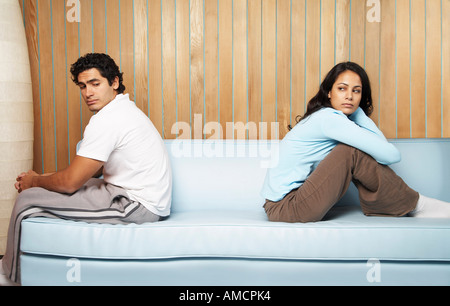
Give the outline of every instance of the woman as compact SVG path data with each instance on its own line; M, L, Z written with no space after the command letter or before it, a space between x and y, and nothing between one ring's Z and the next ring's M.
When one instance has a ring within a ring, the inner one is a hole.
M440 217L450 218L450 204L425 197L410 188L387 166L400 161L400 153L385 137L369 117L373 109L369 78L363 68L352 62L345 62L337 65L329 72L323 81L317 94L309 101L306 113L280 143L280 153L278 165L268 171L261 194L267 199L264 207L270 221L295 222L309 222L320 221L328 211L345 193L352 180L358 189L362 209L365 215L393 216Z

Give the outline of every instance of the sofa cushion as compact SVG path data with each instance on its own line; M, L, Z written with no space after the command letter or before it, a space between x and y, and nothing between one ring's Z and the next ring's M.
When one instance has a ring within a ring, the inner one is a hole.
M172 212L214 210L251 210L255 212L260 212L264 201L260 193L265 177L267 169L277 163L279 141L243 141L221 140L164 140L171 160L173 171L173 199ZM448 175L450 171L450 139L397 139L389 141L400 150L402 157L402 161L391 166L411 187L427 196L450 202L450 188L448 188ZM354 205L359 206L358 194L353 185L338 205Z
M150 259L211 257L224 258L256 258L275 259L354 260L374 258L381 260L391 260L450 261L450 222L444 219L433 219L378 217L365 217L357 206L334 207L322 222L302 224L298 223L294 224L268 221L263 211L207 211L177 212L165 221L140 225L110 225L41 218L33 218L23 221L21 250L26 253L45 255L57 255L69 257L108 259Z
M264 200L260 194L261 189L267 170L270 166L271 154L277 152L278 142L274 141L263 141L191 140L166 140L165 142L172 165L173 175L173 189L172 212L200 210L249 210L260 211Z

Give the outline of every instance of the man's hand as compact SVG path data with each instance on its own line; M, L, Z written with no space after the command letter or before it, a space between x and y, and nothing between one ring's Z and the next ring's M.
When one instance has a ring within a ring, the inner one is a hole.
M31 170L25 173L21 173L16 180L15 187L19 193L31 187L41 187L50 191L70 194L76 191L89 179L93 177L93 175L99 172L103 166L103 162L97 160L86 158L79 156L75 156L75 157L71 164L66 168L57 172L40 175Z
M37 173L31 170L27 171L29 172L24 172L18 175L18 176L16 179L15 187L18 191L19 193L27 189L32 187L32 183L33 177L38 176L39 176Z

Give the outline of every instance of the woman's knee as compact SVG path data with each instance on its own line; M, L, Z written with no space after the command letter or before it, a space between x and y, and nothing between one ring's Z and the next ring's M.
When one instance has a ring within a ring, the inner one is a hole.
M298 223L305 223L321 221L323 217L323 215L319 213L311 212L307 214L300 214L296 213L291 210L288 211L281 206L285 205L283 203L268 202L264 205L265 211L269 221L274 222Z
M336 145L331 152L333 152L333 154L336 154L344 156L351 156L357 149L351 146L341 143L340 143Z

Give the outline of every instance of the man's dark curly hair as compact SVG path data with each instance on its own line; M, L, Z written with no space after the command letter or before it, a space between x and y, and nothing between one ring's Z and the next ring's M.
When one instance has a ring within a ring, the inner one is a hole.
M101 53L88 53L77 60L71 67L70 71L72 75L72 79L76 85L78 82L78 75L83 72L90 69L95 68L99 71L102 76L107 79L110 86L112 85L117 76L119 80L119 86L117 90L119 94L123 93L125 91L125 87L123 84L123 76L115 62L109 55Z

